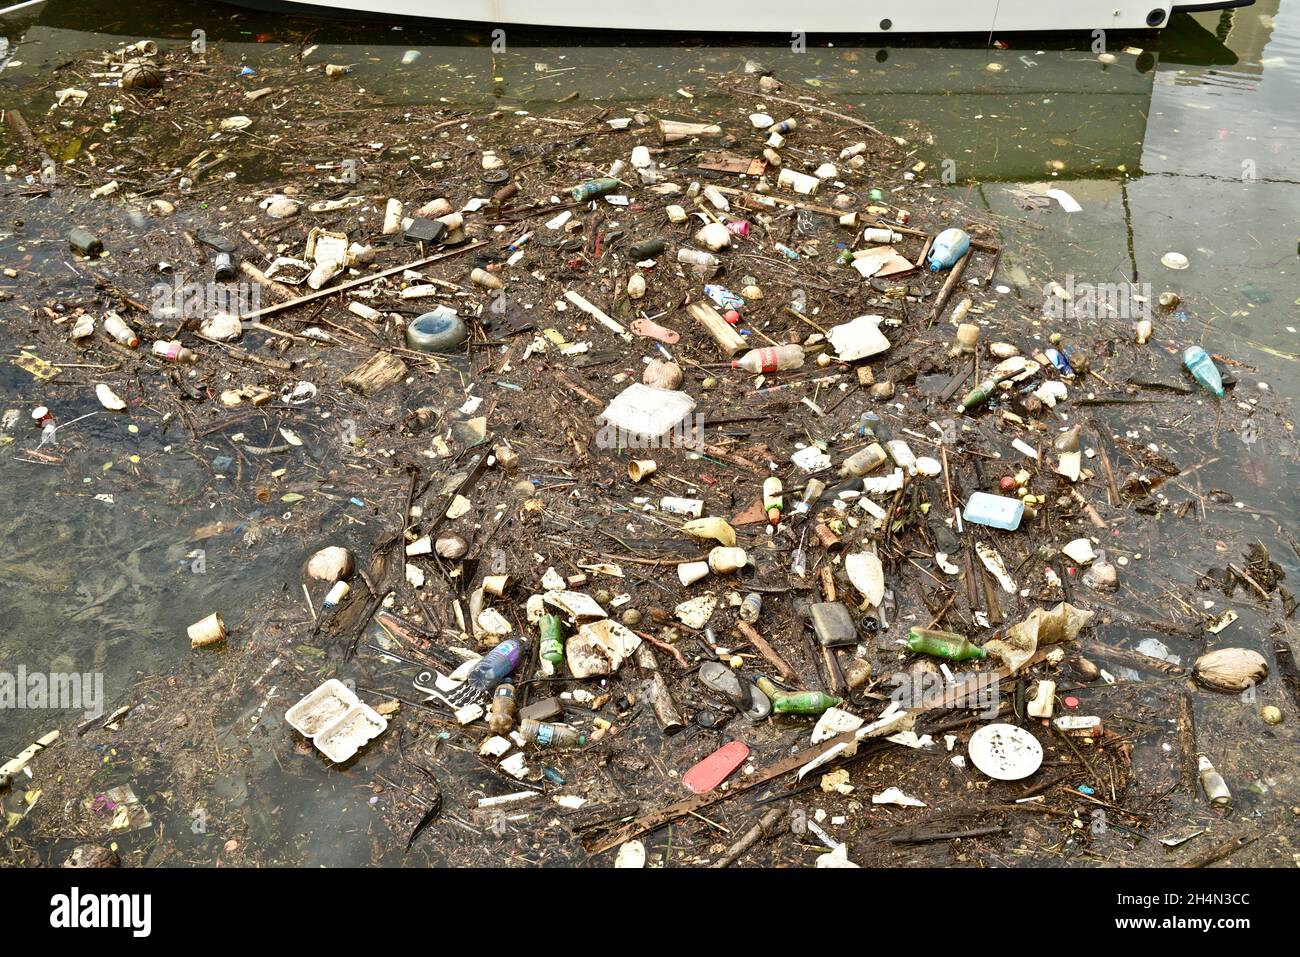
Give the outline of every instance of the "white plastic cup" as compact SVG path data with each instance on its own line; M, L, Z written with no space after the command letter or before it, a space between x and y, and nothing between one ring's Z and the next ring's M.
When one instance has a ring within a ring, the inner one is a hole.
M227 634L223 619L219 612L215 612L188 627L187 632L190 639L192 648L201 648L220 643L226 639Z
M688 586L702 579L710 573L710 566L708 561L697 561L679 564L677 568L679 579L683 586Z

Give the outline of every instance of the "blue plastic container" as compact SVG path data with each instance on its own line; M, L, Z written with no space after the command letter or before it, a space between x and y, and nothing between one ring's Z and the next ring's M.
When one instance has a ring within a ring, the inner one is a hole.
M963 230L956 228L949 228L941 232L936 238L931 248L927 262L928 268L933 271L951 268L970 249L970 235Z
M981 492L975 492L969 497L963 512L964 522L1010 531L1016 530L1020 525L1024 512L1024 502L1018 499Z

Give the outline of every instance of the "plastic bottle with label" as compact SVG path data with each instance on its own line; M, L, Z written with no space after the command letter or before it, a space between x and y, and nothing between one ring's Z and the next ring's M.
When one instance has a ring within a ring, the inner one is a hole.
M489 727L495 733L501 735L508 734L514 727L517 714L517 706L514 686L509 683L503 683L497 687L493 695L488 718Z
M754 374L762 374L799 368L804 364L805 358L803 347L797 344L786 344L778 346L772 346L751 350L739 359L732 360L731 367L741 369Z
M889 457L883 447L878 443L873 442L847 458L842 464L838 472L841 478L849 476L864 476L886 462Z
M996 376L991 376L980 383L963 397L959 406L959 410L964 412L982 405L997 393L1001 379Z
M493 689L518 667L526 650L526 642L515 638L507 638L497 645L477 662L467 675L464 687L485 694Z
M614 192L622 185L619 180L609 177L604 177L582 182L568 191L575 202L585 202Z
M171 341L159 340L152 343L152 354L165 361L175 363L187 363L191 364L197 362L197 355L191 350L182 346L180 342L175 340Z
M776 476L769 476L764 482L762 487L763 499L763 507L770 523L775 526L780 523L784 503L783 492L783 485L780 478Z
M560 749L580 747L586 744L586 737L571 725L560 723L542 722L532 719L524 719L520 726L520 732L525 740L542 748Z

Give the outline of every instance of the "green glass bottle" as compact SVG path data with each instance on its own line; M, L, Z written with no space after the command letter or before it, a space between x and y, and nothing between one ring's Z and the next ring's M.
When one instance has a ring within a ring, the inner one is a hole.
M773 712L790 714L817 715L842 703L843 699L818 691L805 691L771 696Z
M583 202L613 193L622 185L618 179L607 177L584 181L568 191L575 202Z
M543 659L556 664L561 663L564 659L563 619L557 615L543 615L539 621L541 635L540 654Z
M909 630L907 641L909 648L913 651L955 661L961 661L971 659L984 659L988 656L984 649L973 644L963 636L953 633L914 627Z
M1001 381L999 377L993 376L983 381L964 396L960 404L960 411L966 411L981 406L991 398L996 392L997 388Z

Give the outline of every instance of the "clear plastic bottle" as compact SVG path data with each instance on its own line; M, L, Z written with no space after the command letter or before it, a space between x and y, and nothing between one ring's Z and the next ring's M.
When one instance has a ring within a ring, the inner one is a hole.
M807 569L807 554L805 546L806 531L801 535L799 544L792 554L791 561L791 572L799 578L805 578Z
M1189 346L1184 353L1184 364L1193 377L1199 384L1219 397L1224 396L1224 389L1221 376L1213 361L1206 351L1199 346Z
M477 662L466 677L465 686L483 694L492 690L519 666L527 647L524 641L514 638L507 638L497 645Z
M710 253L689 248L679 248L676 258L678 262L699 267L716 269L720 264L720 260Z
M525 740L542 748L562 749L580 747L586 744L586 737L570 724L543 722L532 719L524 719L520 726L520 732Z
M105 332L116 341L134 350L139 344L139 339L129 325L115 311L108 311L105 316L103 326Z
M738 368L754 374L775 372L798 368L804 364L805 354L802 346L795 344L786 344L778 346L772 346L751 350L739 359L731 361L732 368Z
M509 683L503 683L497 687L493 695L488 720L489 727L495 733L501 735L508 734L514 727L517 715L517 708L514 686Z
M874 411L868 410L862 414L858 422L857 433L858 437L869 437L873 439L877 437L877 431L881 425L881 417Z

